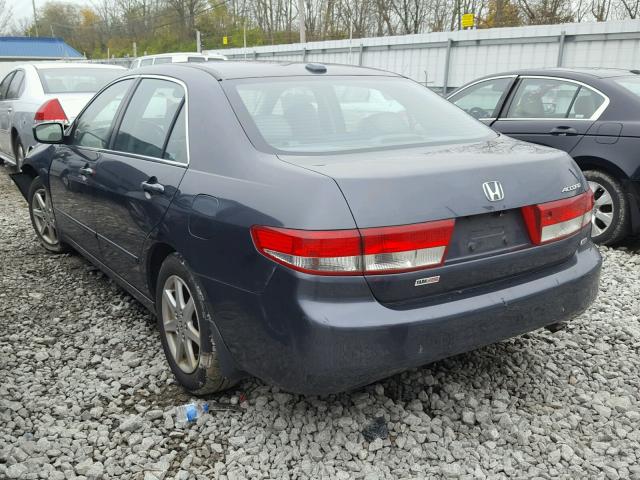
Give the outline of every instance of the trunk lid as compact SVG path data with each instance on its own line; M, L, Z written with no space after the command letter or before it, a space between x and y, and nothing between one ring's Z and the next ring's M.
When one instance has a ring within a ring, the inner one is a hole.
M565 152L501 137L477 143L334 155L282 156L284 160L333 178L340 188L350 208L358 228L401 225L451 218L456 218L456 223L444 266L407 273L366 276L374 294L382 303L394 303L476 286L559 262L574 253L578 242L572 238L541 247L533 247L520 211L520 207L571 197L585 188L583 177L578 167ZM488 201L482 183L500 181L505 197L499 201ZM416 280L440 276L433 284L423 283L417 288ZM565 187L581 184L578 189L562 192Z

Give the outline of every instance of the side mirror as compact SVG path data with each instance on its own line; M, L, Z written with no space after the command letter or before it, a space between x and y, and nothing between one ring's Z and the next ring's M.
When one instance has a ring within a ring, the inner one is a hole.
M63 142L64 136L64 129L62 124L58 122L44 122L34 126L33 131L34 137L37 142L47 144L58 144Z

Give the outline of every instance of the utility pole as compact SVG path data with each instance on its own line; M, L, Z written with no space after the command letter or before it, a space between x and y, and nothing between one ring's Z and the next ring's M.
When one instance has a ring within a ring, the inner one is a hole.
M35 31L36 37L39 36L38 27L37 13L36 12L35 0L32 0L32 4L33 10L34 19Z
M247 50L246 52L247 46L246 25L246 19L245 19L243 27L243 39L244 55L245 61L247 57Z
M136 58L137 56L137 44L134 40L132 47L133 47L133 57Z
M298 11L299 23L300 39L300 43L306 43L305 19L304 0L298 0Z
M199 53L201 53L202 49L201 40L201 32L198 30L196 30L196 51Z

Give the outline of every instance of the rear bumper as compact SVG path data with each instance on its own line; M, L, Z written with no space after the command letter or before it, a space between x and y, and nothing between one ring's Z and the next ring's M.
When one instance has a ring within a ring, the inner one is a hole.
M266 290L260 294L242 292L207 279L202 279L213 307L215 322L234 361L240 369L287 390L307 394L327 394L365 385L405 369L422 365L571 318L585 310L597 296L601 260L600 254L590 241L565 262L487 289L452 294L438 303L402 309L388 308L375 300L363 279L317 278L277 268Z

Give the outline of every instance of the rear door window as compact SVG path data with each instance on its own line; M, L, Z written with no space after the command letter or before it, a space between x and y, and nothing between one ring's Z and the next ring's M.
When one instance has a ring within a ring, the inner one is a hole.
M72 137L72 145L94 148L106 148L108 144L110 135L116 115L121 103L133 81L132 78L115 83L107 88L98 95L81 114L76 121Z
M509 107L506 118L526 118L547 119L567 118L580 89L580 85L558 79L538 78L522 78Z
M514 79L510 77L486 80L470 86L458 93L453 95L450 99L453 103L475 118L482 119L496 118L498 114L497 110L503 97Z
M113 150L158 158L163 158L163 152L166 140L174 119L183 103L185 96L183 86L167 80L145 78L139 84L127 108L115 138Z
M172 58L170 57L158 57L160 58L156 58L153 63L156 64L161 64L172 63Z

